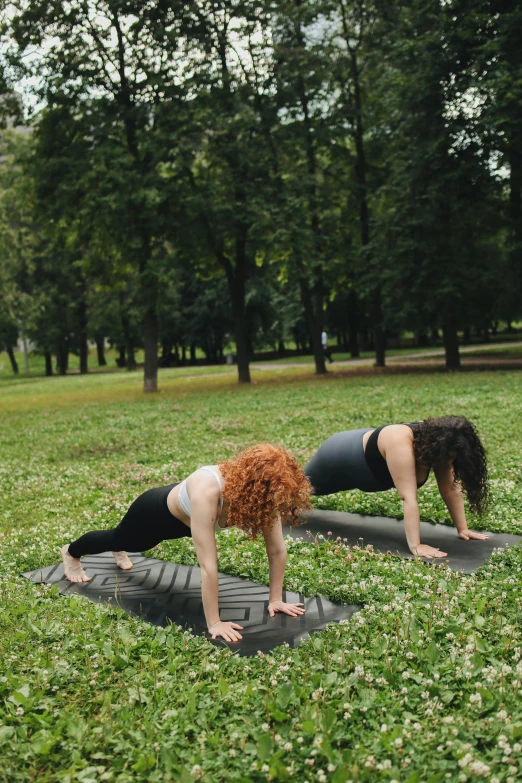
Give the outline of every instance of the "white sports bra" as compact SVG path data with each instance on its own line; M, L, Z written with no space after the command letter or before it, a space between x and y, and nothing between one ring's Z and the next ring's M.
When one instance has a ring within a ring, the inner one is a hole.
M187 516L191 517L191 502L187 490L186 484L187 478L181 484L178 493L178 502L181 508ZM220 491L220 511L223 509L223 501L222 482L217 469L215 466L203 466L197 470L205 470L211 472L215 477L218 483ZM225 530L219 524L219 520L216 518L215 525L215 530Z

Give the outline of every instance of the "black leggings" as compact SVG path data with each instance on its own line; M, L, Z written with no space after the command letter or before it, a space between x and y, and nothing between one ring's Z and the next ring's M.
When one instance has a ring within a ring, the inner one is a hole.
M152 548L164 540L191 536L191 529L170 513L167 504L167 497L172 488L176 486L179 482L163 487L148 490L134 501L118 526L112 529L88 532L70 544L68 552L73 557L78 558L88 554L97 554L108 551L119 551L142 552Z

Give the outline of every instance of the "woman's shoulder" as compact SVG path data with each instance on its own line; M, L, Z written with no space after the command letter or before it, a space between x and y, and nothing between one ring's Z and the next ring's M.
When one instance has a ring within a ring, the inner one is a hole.
M378 440L391 443L396 442L409 442L413 441L413 431L409 424L403 423L396 424L392 424L386 425L381 429Z
M191 473L186 480L190 489L195 489L199 492L203 492L207 497L220 496L222 481L221 475L217 466L202 466Z

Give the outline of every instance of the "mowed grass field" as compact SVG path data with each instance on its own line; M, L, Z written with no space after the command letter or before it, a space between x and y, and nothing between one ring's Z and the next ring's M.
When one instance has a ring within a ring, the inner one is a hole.
M404 783L481 780L514 783L522 778L522 548L499 550L483 569L469 576L332 542L327 536L314 542L289 541L285 587L365 607L346 624L329 627L296 650L280 647L273 655L242 659L178 628L159 629L114 609L58 595L56 590L27 582L19 572L57 562L61 545L90 529L114 526L140 491L182 478L197 467L224 459L256 441L285 444L304 464L322 441L337 430L450 413L467 415L477 424L490 456L493 502L483 520L469 520L476 528L522 533L522 375L512 372L301 379L295 371L255 373L252 387L238 387L233 375L182 378L164 370L158 395L143 396L140 376L127 374L3 381L0 386L0 657L0 780L48 782L149 781L398 781ZM220 571L267 583L269 573L262 543L250 542L235 531L219 535ZM354 492L315 501L320 506L390 516L401 515L395 492L370 495ZM445 522L447 516L431 479L419 494L422 519ZM153 556L189 564L197 563L191 541L162 543Z

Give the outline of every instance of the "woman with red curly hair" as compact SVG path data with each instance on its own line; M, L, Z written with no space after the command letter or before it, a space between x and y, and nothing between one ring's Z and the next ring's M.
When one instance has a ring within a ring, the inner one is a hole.
M81 566L81 559L83 555L112 551L118 566L124 570L133 568L126 551L147 551L164 540L192 536L201 570L203 607L212 639L219 637L231 642L241 639L242 627L235 623L220 621L218 602L218 567L215 535L217 531L235 527L241 529L251 538L263 534L269 563L270 595L268 610L271 618L277 611L295 617L304 613L303 604L289 604L282 601L283 576L286 563L286 549L282 533L281 518L295 525L301 511L310 507L311 487L299 464L285 449L263 443L246 449L235 458L217 465L199 468L182 482L146 491L133 502L120 524L115 529L89 532L62 548L65 576L71 582L87 582L89 578Z

